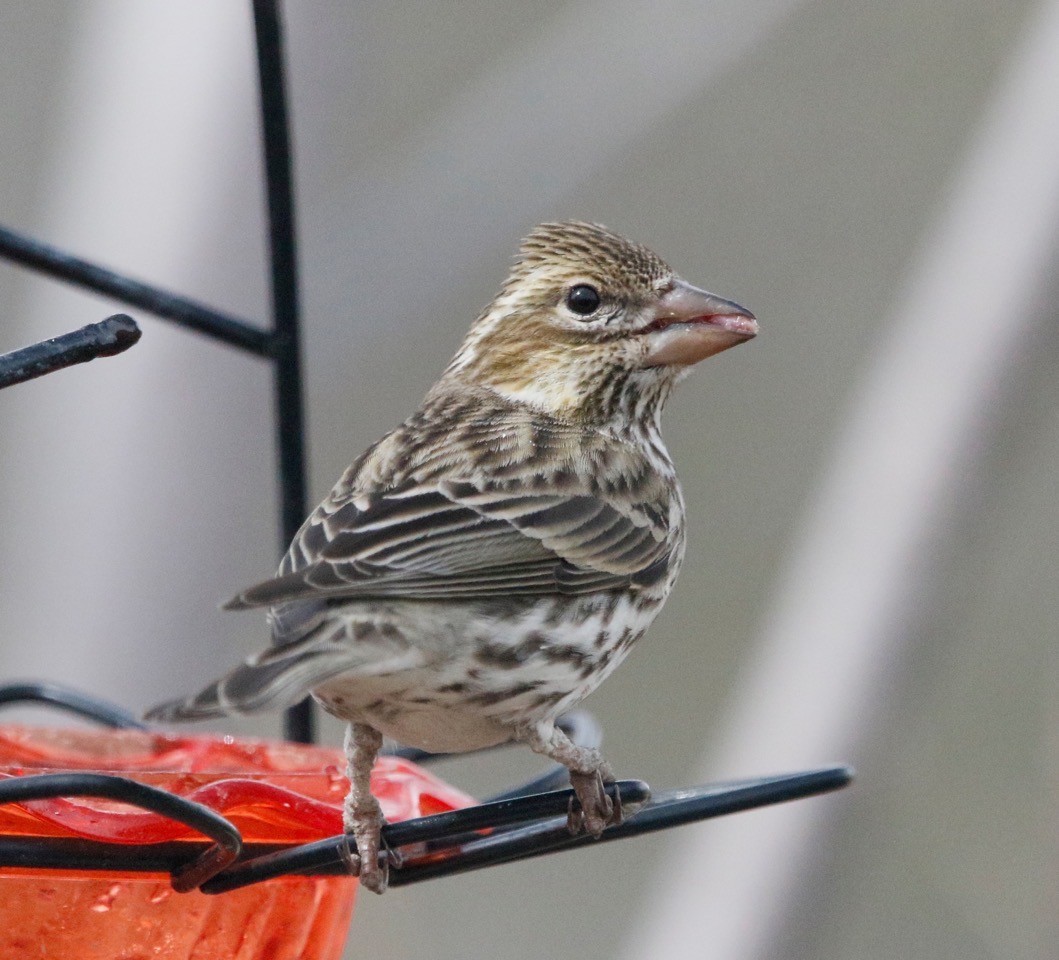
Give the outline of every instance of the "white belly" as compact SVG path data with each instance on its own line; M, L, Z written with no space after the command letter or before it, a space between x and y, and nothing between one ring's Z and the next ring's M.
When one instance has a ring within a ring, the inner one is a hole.
M510 739L515 725L553 719L581 701L620 663L653 618L660 604L644 604L629 596L600 595L578 598L572 610L566 600L543 599L523 608L513 620L508 609L499 621L488 604L453 624L451 607L415 607L415 617L399 616L397 608L388 607L384 630L377 614L366 619L364 610L347 612L350 643L363 654L362 662L316 687L312 693L328 712L344 719L365 722L400 743L436 752L461 752L491 746ZM375 623L379 630L368 632L364 623Z

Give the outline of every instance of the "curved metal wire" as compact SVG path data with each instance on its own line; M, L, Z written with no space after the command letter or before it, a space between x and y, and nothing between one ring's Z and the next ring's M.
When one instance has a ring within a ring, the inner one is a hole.
M0 780L0 805L34 800L78 796L102 797L127 803L161 815L185 825L211 838L215 842L203 850L196 850L193 858L170 868L172 886L178 893L196 889L234 861L241 851L242 841L240 833L227 819L205 806L148 785L119 776L95 773L54 773L12 778ZM12 849L0 842L0 862L7 866L37 865L25 853L25 844L21 845L24 857L20 860ZM145 847L137 845L135 854L140 857ZM96 844L102 848L112 845Z
M129 712L106 701L56 683L45 681L24 681L0 684L0 707L32 703L46 704L113 728L147 730L148 726Z

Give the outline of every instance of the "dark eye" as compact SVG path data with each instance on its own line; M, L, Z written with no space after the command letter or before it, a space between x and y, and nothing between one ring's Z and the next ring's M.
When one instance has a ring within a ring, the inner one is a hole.
M601 301L599 293L593 286L586 284L579 284L574 286L566 293L566 306L574 313L583 317L589 316L599 308Z

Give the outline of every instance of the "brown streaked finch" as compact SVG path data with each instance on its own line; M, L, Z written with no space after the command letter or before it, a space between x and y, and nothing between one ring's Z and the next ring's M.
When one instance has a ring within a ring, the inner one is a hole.
M357 842L361 883L381 893L388 879L379 858L382 812L370 789L370 774L384 736L432 752L464 752L515 739L568 767L579 804L571 823L597 836L622 815L602 789L613 777L598 751L574 745L555 723L613 672L651 623L673 587L685 550L685 509L675 470L660 434L659 414L675 383L698 361L756 336L758 324L748 310L688 284L652 252L595 224L566 222L541 224L524 241L514 268L418 411L355 460L296 536L275 577L241 593L228 608L267 607L274 644L192 698L161 704L147 715L156 721L192 720L287 707L310 693L326 711L349 722L345 743L351 787L345 802L345 826Z

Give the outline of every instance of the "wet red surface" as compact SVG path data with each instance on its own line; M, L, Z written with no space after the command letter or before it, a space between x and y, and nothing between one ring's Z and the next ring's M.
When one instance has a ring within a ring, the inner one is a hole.
M284 877L218 896L174 893L166 877L143 874L118 875L0 868L0 957L159 958L335 960L341 953L352 911L356 882L347 877ZM319 747L226 737L178 736L130 731L93 731L0 727L0 777L64 771L94 771L123 775L204 804L234 822L247 842L301 844L342 832L341 804L347 788L341 751ZM64 798L0 805L0 834L34 837L74 837L122 843L148 843L202 838L195 831L157 815L109 799ZM461 808L475 801L415 765L402 760L382 758L373 773L372 786L390 822Z

